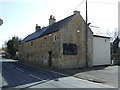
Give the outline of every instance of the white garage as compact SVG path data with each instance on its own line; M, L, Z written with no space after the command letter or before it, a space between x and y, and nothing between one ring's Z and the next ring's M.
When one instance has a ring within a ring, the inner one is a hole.
M94 66L99 65L110 65L111 64L110 55L110 39L111 38L102 36L94 35L93 38L93 64Z
M111 56L110 51L110 37L109 36L104 34L100 29L99 27L90 27L93 33L93 66L102 65L110 65L111 63L111 57L110 54Z

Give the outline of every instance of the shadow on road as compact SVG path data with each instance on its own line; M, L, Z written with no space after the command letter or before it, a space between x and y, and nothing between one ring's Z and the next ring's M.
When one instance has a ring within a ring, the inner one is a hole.
M46 72L48 71L41 70L25 65L21 64L18 62L2 62L2 76L4 80L2 82L3 86L2 87L3 89L7 89L16 87L24 85L25 85L27 86L23 86L20 90L22 90L28 88L44 83L48 82L52 80L53 80L57 81L59 77L60 78L66 77L65 76L57 74L50 72ZM35 78L30 76L31 75L28 75L32 73L33 75L36 74L34 75L43 79L44 80L39 80ZM22 69L20 70L24 70L26 72L21 72L16 70L16 67ZM28 84L30 85L27 85Z

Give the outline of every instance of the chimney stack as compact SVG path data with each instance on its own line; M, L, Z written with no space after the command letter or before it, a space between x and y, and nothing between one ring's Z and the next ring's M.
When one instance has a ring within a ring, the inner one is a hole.
M51 14L49 21L49 26L50 26L55 23L56 20L55 17L54 18Z
M41 28L40 25L39 27L37 23L35 28L37 33Z
M74 11L75 16L76 15L80 15L80 11Z

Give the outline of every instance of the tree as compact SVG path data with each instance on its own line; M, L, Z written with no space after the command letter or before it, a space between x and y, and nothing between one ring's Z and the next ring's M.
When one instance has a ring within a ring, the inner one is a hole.
M107 33L111 38L111 45L110 43L111 47L111 53L116 53L120 52L119 48L120 50L119 46L120 40L118 32L118 28L113 28L115 29L111 32L107 31Z
M7 48L7 53L11 54L10 55L10 58L14 58L16 55L17 50L18 51L20 39L18 37L14 36L14 37L11 38L13 39L8 40L7 44L6 42Z
M115 29L111 31L107 31L107 35L111 37L111 42L115 42L114 41L118 36L119 35L118 32L118 28L113 28Z
M113 53L117 53L118 52L119 44L120 41L118 37L114 40L113 45Z

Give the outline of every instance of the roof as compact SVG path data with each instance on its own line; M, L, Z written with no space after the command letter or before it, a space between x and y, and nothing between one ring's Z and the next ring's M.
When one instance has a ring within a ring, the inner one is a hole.
M20 42L23 43L34 39L40 37L43 33L44 32L49 28L47 27L45 27L43 28L37 32L35 32L29 35Z
M106 36L105 36L93 35L95 37L107 38L110 39L110 37Z
M70 16L55 23L50 26L45 27L41 29L37 32L35 32L29 35L20 42L21 43L23 43L37 38L40 37L44 36L57 31L61 29L67 22L71 20L71 18L75 15L72 15Z
M98 37L107 38L111 38L109 37L111 36L107 35L101 31L99 27L96 27L90 26L91 31L92 29L93 35L93 36Z
M50 34L50 33L58 31L58 30L64 26L67 22L71 20L71 18L75 15L72 15L68 17L56 23L55 23L48 28L43 34L44 35Z

